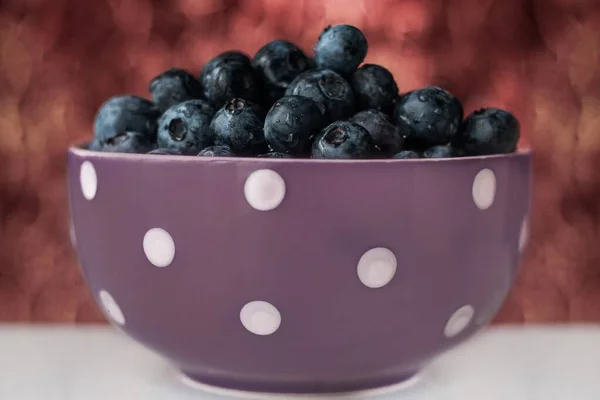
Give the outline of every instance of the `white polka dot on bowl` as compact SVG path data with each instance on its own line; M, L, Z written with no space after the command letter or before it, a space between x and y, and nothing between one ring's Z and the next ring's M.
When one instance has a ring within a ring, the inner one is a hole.
M397 260L393 252L387 248L379 247L366 251L360 259L357 266L357 273L360 280L364 285L370 288L380 288L388 284L393 278L397 269Z
M270 335L276 332L279 328L282 320L281 315L277 308L271 304L265 301L252 301L243 306L240 312L240 320L243 326L251 333L261 336Z
M452 314L447 323L444 330L444 334L447 338L451 338L456 336L464 331L470 323L473 318L474 314L474 308L470 305L464 305Z
M528 242L529 238L529 222L527 216L526 216L522 222L520 230L518 246L519 247L519 251L522 252L526 246Z
M71 243L73 247L76 247L76 237L74 227L72 223L70 223L69 226L69 232Z
M112 321L116 323L121 326L125 324L125 317L121 309L110 293L102 289L99 293L99 298L102 306Z
M475 205L482 210L488 209L494 202L496 191L496 177L493 171L487 168L481 170L475 177L472 187L472 194Z
M278 207L285 197L286 187L283 178L275 171L267 169L262 169L254 172L246 179L244 187L244 194L247 201L254 209L261 211L267 211L272 210Z
M143 250L149 262L155 266L160 268L169 266L173 261L175 254L175 244L170 234L165 230L161 228L152 228L145 233L143 240Z
M80 184L82 192L84 198L88 200L92 200L96 196L98 183L97 174L94 165L89 161L85 161L81 164L80 171Z

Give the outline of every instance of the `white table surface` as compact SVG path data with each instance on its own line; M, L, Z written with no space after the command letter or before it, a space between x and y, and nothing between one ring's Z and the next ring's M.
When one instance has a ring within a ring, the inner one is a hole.
M21 326L0 324L0 400L222 400L236 398L202 392L183 385L169 366L158 357L110 327ZM512 327L495 328L484 332L460 347L442 356L427 369L415 385L398 392L369 397L378 400L600 400L600 325L590 326L533 327L524 328Z

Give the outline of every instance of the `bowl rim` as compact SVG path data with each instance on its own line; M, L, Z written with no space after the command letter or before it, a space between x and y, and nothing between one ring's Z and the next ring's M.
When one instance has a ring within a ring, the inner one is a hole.
M300 158L276 158L254 157L208 157L173 155L126 153L114 153L95 151L84 148L90 142L84 142L73 145L68 148L68 153L81 157L88 157L119 160L127 162L137 162L155 160L183 162L208 163L215 162L226 162L271 164L282 163L307 164L367 164L420 163L459 162L469 161L474 162L498 159L507 159L525 157L529 157L533 154L531 147L519 148L514 152L510 153L486 155L445 158L441 158L395 159L391 158L379 159L322 159Z

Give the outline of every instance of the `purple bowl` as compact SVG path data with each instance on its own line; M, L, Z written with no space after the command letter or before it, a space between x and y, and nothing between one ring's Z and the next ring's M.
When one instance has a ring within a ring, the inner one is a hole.
M68 178L76 245L87 284L110 321L136 340L167 359L191 380L218 387L254 392L305 393L349 392L391 385L409 379L434 358L474 334L494 317L511 287L527 237L527 221L530 199L530 152L506 155L451 159L335 161L331 160L215 158L110 154L70 148Z

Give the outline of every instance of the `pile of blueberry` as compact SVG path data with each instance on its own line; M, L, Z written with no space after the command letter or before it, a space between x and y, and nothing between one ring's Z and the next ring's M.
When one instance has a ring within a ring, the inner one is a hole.
M272 41L260 49L252 59L242 52L230 51L220 54L206 63L197 78L184 69L172 68L155 77L149 84L152 101L135 96L116 96L104 103L97 113L94 125L94 137L89 146L92 151L204 156L341 159L390 158L437 158L508 153L516 150L520 134L519 123L513 115L501 109L487 108L476 111L463 120L463 109L458 99L443 88L432 86L401 94L391 73L382 66L362 63L367 53L367 41L361 30L349 25L329 26L322 32L314 48L314 59L308 57L297 45L281 40Z

